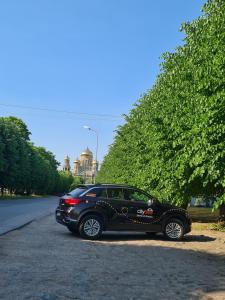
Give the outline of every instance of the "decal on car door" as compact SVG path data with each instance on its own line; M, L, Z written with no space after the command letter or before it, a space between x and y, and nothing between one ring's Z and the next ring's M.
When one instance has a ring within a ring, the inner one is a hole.
M154 211L150 208L149 208L146 210L138 209L137 212L137 217L142 216L142 217L146 217L148 218L148 222L144 222L137 220L132 219L128 217L128 207L122 207L121 212L120 212L115 208L107 202L102 200L100 200L95 203L98 205L99 205L103 204L110 208L119 216L124 216L130 221L134 223L141 224L148 224L158 222L169 212L187 212L183 209L179 208L171 209L165 212L160 216L158 217L154 217L153 215Z
M148 208L147 210L138 209L137 212L137 217L142 217L153 218L153 214L154 212L152 208Z

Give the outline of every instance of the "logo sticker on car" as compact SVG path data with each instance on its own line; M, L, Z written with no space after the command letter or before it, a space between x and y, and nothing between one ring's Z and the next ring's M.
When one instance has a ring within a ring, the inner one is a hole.
M141 209L137 210L137 216L140 217L148 217L153 218L153 210L150 208L146 209L148 210L143 210Z

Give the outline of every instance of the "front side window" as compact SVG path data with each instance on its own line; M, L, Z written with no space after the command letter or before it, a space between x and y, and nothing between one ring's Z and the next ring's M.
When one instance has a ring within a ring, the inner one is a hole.
M124 199L123 189L119 188L108 188L107 190L108 198L115 199Z
M146 194L142 192L137 190L129 189L130 190L126 190L126 200L135 201L147 202L146 203L150 200L150 197Z

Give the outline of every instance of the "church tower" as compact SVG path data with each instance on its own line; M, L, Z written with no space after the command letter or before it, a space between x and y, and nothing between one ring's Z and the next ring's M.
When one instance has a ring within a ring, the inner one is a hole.
M93 159L93 154L87 146L86 150L83 151L80 156L80 165L82 169L86 172L89 171L87 172L91 171Z
M63 171L70 172L70 168L71 170L70 165L70 157L69 159L68 154L64 159Z
M99 162L94 159L92 151L87 147L80 155L80 157L74 160L73 165L71 171L70 163L70 159L68 155L64 158L63 171L70 172L73 176L82 178L85 183L91 183L95 182L96 176L98 172L99 166Z
M78 157L74 162L74 175L77 176L79 175L79 167L80 163Z
M96 175L98 171L98 161L94 160L93 161L92 166L92 170L93 174L95 174Z

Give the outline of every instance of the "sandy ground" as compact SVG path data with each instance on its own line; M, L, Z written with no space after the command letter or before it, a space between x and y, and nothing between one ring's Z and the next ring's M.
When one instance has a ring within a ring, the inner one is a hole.
M56 223L53 215L36 221L25 227L14 231L0 237L0 299L20 300L32 299L36 300L92 299L96 300L129 299L225 299L225 233L214 232L209 230L199 231L194 230L191 234L187 235L182 242L171 242L164 240L161 235L154 238L148 238L145 234L123 233L105 233L101 241L86 241L73 235L64 227Z

